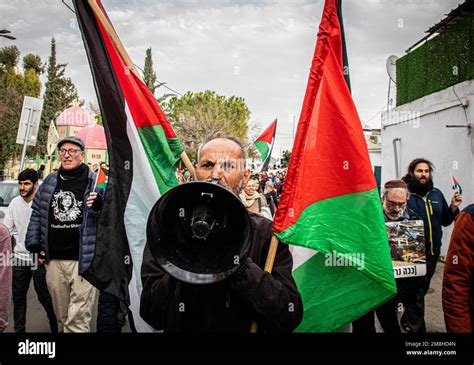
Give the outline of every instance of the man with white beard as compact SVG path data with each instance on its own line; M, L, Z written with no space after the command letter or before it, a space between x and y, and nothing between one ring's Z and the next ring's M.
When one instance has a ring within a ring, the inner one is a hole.
M417 322L419 317L423 317L423 308L418 308L416 299L424 283L424 277L416 277L414 278L404 278L396 279L397 289L398 295L392 299L357 320L353 322L353 333L375 333L375 325L374 312L375 312L384 332L392 334L397 334L401 332L397 316L397 312L399 308L405 308L404 312L401 318L402 325L407 332L418 332ZM382 190L382 204L385 222L391 222L422 219L418 215L407 207L409 196L408 188L405 182L401 180L392 180L385 183Z

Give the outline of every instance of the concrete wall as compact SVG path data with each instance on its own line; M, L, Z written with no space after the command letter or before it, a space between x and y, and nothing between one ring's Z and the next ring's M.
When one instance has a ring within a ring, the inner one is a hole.
M393 139L400 139L397 143L399 150L399 164L402 176L406 173L409 162L418 157L423 157L432 161L436 168L433 175L435 187L439 188L444 194L449 205L453 193L450 174L454 175L463 188L463 202L460 209L474 202L474 132L465 126L474 121L474 79L455 85L444 90L429 95L410 103L400 106L382 114L382 181L387 181L401 176L396 176L395 157ZM446 254L452 228L452 224L449 228L444 229L442 255ZM447 125L461 126L457 128L447 127Z
M373 151L369 150L369 155L372 167L373 166L382 166L382 156L381 151Z

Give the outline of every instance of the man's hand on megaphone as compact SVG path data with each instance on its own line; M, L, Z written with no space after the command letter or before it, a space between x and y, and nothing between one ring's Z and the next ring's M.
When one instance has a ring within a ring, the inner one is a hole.
M247 277L247 273L250 268L250 266L253 262L252 261L248 256L244 261L234 273L232 274L231 279L234 283L239 283L239 284L245 281Z

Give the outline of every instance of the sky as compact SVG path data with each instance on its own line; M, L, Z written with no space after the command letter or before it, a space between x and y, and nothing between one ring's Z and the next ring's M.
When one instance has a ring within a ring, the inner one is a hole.
M303 100L324 2L299 0L265 0L243 1L215 0L178 0L172 1L150 0L101 0L114 27L135 64L143 68L146 48L151 47L157 78L178 93L213 90L222 95L243 97L251 112L250 120L256 134L278 117L278 125L273 157L277 157L283 150L291 148ZM343 0L343 13L353 98L361 119L365 125L375 128L380 127L380 112L386 107L389 80L386 69L386 61L389 55L403 56L409 47L424 36L424 32L457 6L463 0ZM58 63L67 63L66 74L76 85L80 98L87 102L96 100L92 77L75 15L59 0L12 0L0 2L0 28L10 30L17 39L13 42L0 36L0 47L14 44L20 49L22 56L30 53L39 54L45 63L49 57L51 37L56 38ZM64 1L72 6L71 0Z

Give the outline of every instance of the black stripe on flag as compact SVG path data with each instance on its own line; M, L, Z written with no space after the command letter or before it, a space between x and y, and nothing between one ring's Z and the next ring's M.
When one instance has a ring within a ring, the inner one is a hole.
M109 177L102 209L98 222L95 256L91 265L83 275L89 281L96 287L129 302L128 286L132 273L132 264L128 242L124 224L124 213L131 187L133 176L132 166L133 162L132 148L127 135L127 121L124 98L120 85L117 79L110 60L94 14L87 1L79 0L73 0L75 10L93 77L106 135L110 166Z

